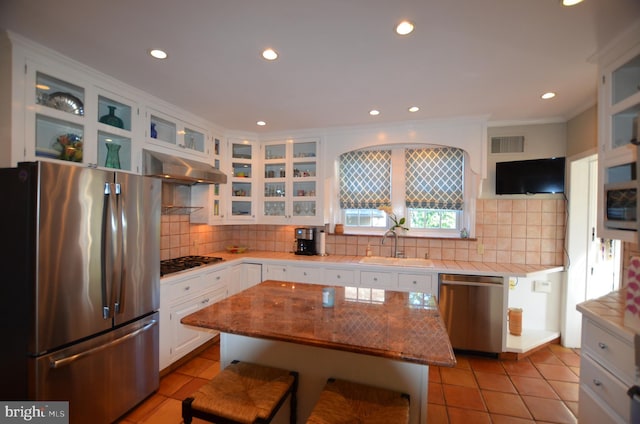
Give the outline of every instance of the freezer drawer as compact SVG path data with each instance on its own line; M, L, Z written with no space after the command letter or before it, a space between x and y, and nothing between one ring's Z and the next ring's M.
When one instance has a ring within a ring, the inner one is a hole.
M439 305L441 314L454 349L494 353L500 353L502 349L502 344L504 320L504 293L503 278L498 277L439 274Z
M32 400L69 400L70 423L111 423L158 389L159 385L158 359L159 321L158 312L152 315L96 338L48 355L32 359L29 369L35 377L35 384L31 389Z

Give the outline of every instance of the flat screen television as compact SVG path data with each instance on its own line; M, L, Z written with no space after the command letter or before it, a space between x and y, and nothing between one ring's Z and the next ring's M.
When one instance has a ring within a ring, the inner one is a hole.
M565 157L554 158L501 162L496 163L496 195L509 194L525 194L548 193L564 193L565 171Z

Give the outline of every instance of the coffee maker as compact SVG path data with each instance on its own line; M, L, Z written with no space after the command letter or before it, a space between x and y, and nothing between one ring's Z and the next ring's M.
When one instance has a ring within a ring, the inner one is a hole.
M296 246L295 255L317 255L316 246L316 239L315 241L316 230L313 228L296 228L295 231Z

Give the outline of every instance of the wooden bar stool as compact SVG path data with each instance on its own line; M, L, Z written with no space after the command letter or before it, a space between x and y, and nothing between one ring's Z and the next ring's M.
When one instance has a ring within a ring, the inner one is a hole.
M271 367L237 361L234 361L208 383L182 402L182 416L185 424L191 424L193 416L198 418L219 424L242 424L269 423L281 407L290 393L290 424L296 424L297 402L296 395L298 384L298 373Z
M330 378L327 382L306 424L336 424L351 423L374 424L401 424L409 422L410 395L347 381Z

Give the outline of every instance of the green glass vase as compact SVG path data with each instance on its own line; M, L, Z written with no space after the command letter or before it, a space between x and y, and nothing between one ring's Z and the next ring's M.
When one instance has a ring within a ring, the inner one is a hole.
M124 128L122 119L115 115L116 106L108 106L109 112L108 114L101 117L100 117L99 121L102 123L113 126L119 128Z
M119 155L119 151L121 146L118 144L106 142L107 151L107 155L105 163L105 167L110 168L119 169L121 168Z

